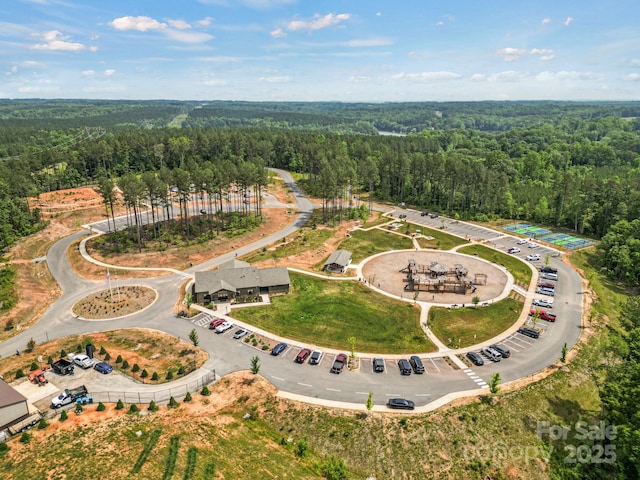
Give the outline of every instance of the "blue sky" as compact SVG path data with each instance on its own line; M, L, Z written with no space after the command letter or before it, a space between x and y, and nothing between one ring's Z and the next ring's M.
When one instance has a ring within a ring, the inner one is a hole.
M0 0L0 98L55 98L344 101L554 100L640 100L640 2L636 0L539 0L535 1L423 0L321 0Z

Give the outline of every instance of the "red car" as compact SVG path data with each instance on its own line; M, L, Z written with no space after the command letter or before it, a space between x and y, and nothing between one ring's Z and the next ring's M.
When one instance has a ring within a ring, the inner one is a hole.
M295 363L303 364L309 356L311 354L311 350L307 348L304 348L300 350L295 359Z
M555 283L545 282L541 282L537 284L538 287L543 288L555 289Z
M219 326L223 323L225 322L225 320L220 318L215 318L210 322L209 329L214 329Z
M529 315L529 316L533 316L537 313L539 318L543 320L551 322L555 322L557 318L555 314L553 314L549 313L544 310L539 310L531 309Z

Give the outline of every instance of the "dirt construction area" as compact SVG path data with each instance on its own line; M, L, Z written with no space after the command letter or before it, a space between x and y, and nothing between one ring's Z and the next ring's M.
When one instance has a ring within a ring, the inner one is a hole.
M453 268L455 264L459 264L468 269L469 275L472 279L476 274L486 274L486 285L478 284L474 294L469 288L465 294L453 293L436 293L421 291L416 300L426 302L446 304L472 304L473 297L478 296L481 303L489 301L502 293L507 283L507 275L504 269L476 257L450 252L446 252L435 250L420 250L418 251L396 251L384 254L367 261L363 266L362 272L366 281L391 294L401 297L413 299L414 291L405 291L407 274L400 271L408 266L410 260L415 260L416 264L429 266L433 262L437 262Z

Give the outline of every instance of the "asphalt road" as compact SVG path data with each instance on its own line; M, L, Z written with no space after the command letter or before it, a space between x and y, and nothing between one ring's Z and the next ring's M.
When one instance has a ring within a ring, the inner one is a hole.
M453 368L446 358L451 352L435 354L421 354L426 368L425 374L405 376L399 374L396 356L387 356L385 373L373 373L370 358L361 358L359 371L344 370L340 375L328 373L337 352L327 351L320 365L297 364L292 361L302 345L287 341L291 346L277 358L232 337L234 328L221 335L210 331L202 317L191 319L176 318L173 311L179 288L186 276L197 270L210 269L233 258L267 246L302 227L310 217L314 206L304 195L287 172L278 171L294 194L299 210L295 223L274 234L188 269L184 273L146 279L127 279L125 274L120 274L120 285L146 285L158 291L158 300L144 311L123 318L105 321L84 321L71 315L71 305L90 293L107 288L107 281L90 281L78 278L68 264L65 252L68 245L86 233L82 232L60 240L51 247L47 255L48 265L63 291L62 297L50 307L35 326L0 344L0 355L9 356L24 348L31 337L39 343L68 335L133 327L157 329L187 340L192 328L200 329L200 346L209 352L210 357L203 368L221 375L250 368L250 357L259 355L261 366L260 373L282 391L320 401L364 405L371 390L375 404L382 405L391 397L404 397L414 400L417 406L424 406L448 394L485 388L492 374L499 371L504 383L534 374L559 358L564 342L570 347L577 341L581 327L582 301L581 281L577 273L556 258L552 258L551 264L558 268L559 277L553 311L559 318L554 324L541 321L536 325L544 331L537 341L513 332L500 340L511 349L512 356L498 363L486 362L484 366L465 369ZM408 221L434 228L445 226L447 232L476 240L487 240L486 244L504 251L516 243L515 237L479 226L440 217L433 219L411 210L397 210L393 215L406 214ZM113 387L112 376L97 376L88 387L95 391L106 391ZM156 387L118 379L118 389L127 387L133 392ZM534 249L544 260L545 254L555 252L545 247ZM521 256L531 253L524 247ZM178 386L184 379L171 383Z

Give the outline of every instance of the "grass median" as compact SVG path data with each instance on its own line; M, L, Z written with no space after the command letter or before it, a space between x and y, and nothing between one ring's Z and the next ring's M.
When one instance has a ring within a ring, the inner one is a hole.
M371 290L357 281L330 281L290 272L292 291L289 295L274 297L271 305L238 309L232 313L238 319L277 335L299 341L349 351L349 337L356 337L355 350L364 352L387 353L415 353L436 351L436 347L426 337L419 324L420 311L412 304L392 299Z
M475 255L496 264L504 266L513 276L515 281L521 286L528 287L531 281L532 273L529 265L517 258L511 255L503 253L488 247L480 245L469 245L456 250L460 253L471 255Z

